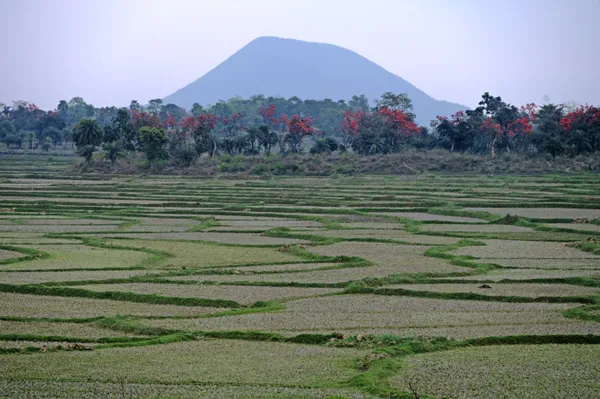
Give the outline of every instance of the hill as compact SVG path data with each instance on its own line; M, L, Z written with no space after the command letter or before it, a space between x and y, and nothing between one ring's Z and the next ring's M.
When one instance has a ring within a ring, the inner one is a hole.
M355 52L334 45L271 37L260 37L251 42L215 68L200 78L165 98L164 103L173 103L188 109L196 102L204 106L237 96L245 98L258 94L288 98L294 96L306 99L349 99L354 95L365 94L371 101L385 92L407 93L412 99L419 123L426 125L438 115L448 115L467 108L459 104L436 100L405 80Z

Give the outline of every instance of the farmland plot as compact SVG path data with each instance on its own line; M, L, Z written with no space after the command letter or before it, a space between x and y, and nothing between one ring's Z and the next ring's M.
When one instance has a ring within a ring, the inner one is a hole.
M600 190L600 178L594 175L515 176L361 176L349 178L204 179L187 176L80 176L64 162L27 158L0 162L0 272L0 397L87 398L91 397L264 398L373 398L431 396L466 398L495 397L599 397L597 357L600 340Z

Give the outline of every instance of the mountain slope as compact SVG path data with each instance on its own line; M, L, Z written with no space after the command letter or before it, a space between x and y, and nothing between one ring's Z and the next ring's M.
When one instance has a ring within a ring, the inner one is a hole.
M437 115L449 115L455 111L467 109L462 105L434 99L405 80L387 71L382 67L352 51L333 45L270 37L261 37L251 42L201 78L163 99L165 103L173 103L189 109L195 101L203 105L213 104L220 100L225 100L239 95L244 98L259 94L288 98L294 96L304 99L349 99L354 95L364 94L372 101L385 92L408 93L413 102L418 121L426 126Z

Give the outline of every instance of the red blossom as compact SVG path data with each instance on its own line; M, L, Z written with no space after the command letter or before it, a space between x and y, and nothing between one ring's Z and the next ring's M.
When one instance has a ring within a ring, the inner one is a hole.
M156 114L145 112L139 112L131 108L132 116L132 123L137 130L143 127L149 127L162 128L163 126L159 118Z
M357 136L361 119L364 117L364 112L360 111L353 112L347 109L344 114L341 124L342 133L349 136Z
M229 137L235 137L239 131L245 129L241 122L243 115L240 113L236 113L229 117L222 117L221 121L224 127L220 132L227 133Z
M259 115L261 116L263 120L263 124L268 125L277 125L279 122L278 118L275 117L276 112L276 108L274 104L270 104L267 108L262 105L260 106L258 110Z
M413 134L418 134L420 131L419 127L401 110L391 110L386 107L379 110L378 113L385 118L387 123L395 130L400 133L406 136Z
M307 117L303 118L299 115L293 115L289 120L288 126L289 132L292 135L303 137L315 133L316 130L312 127L312 117Z
M217 122L217 116L213 114L200 114L196 119L198 127L203 129L204 130L209 131L213 130Z
M198 123L197 119L192 116L190 116L181 120L180 124L182 128L186 131L193 131L198 127Z
M164 122L165 127L168 129L170 129L178 125L173 115L167 114L167 116Z
M563 128L564 131L569 132L580 129L585 130L587 126L594 125L592 124L600 123L600 109L589 105L580 106L580 107L564 116L561 120L560 124Z

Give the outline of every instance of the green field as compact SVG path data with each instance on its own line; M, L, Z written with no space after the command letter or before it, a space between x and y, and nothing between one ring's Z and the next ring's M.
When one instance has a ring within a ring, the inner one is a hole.
M156 176L80 175L70 168L70 160L27 158L0 160L0 368L0 398L107 398L405 398L430 397L473 398L594 398L600 396L598 360L600 339L600 176L592 174L525 176L432 175L257 179L197 179L191 176Z

